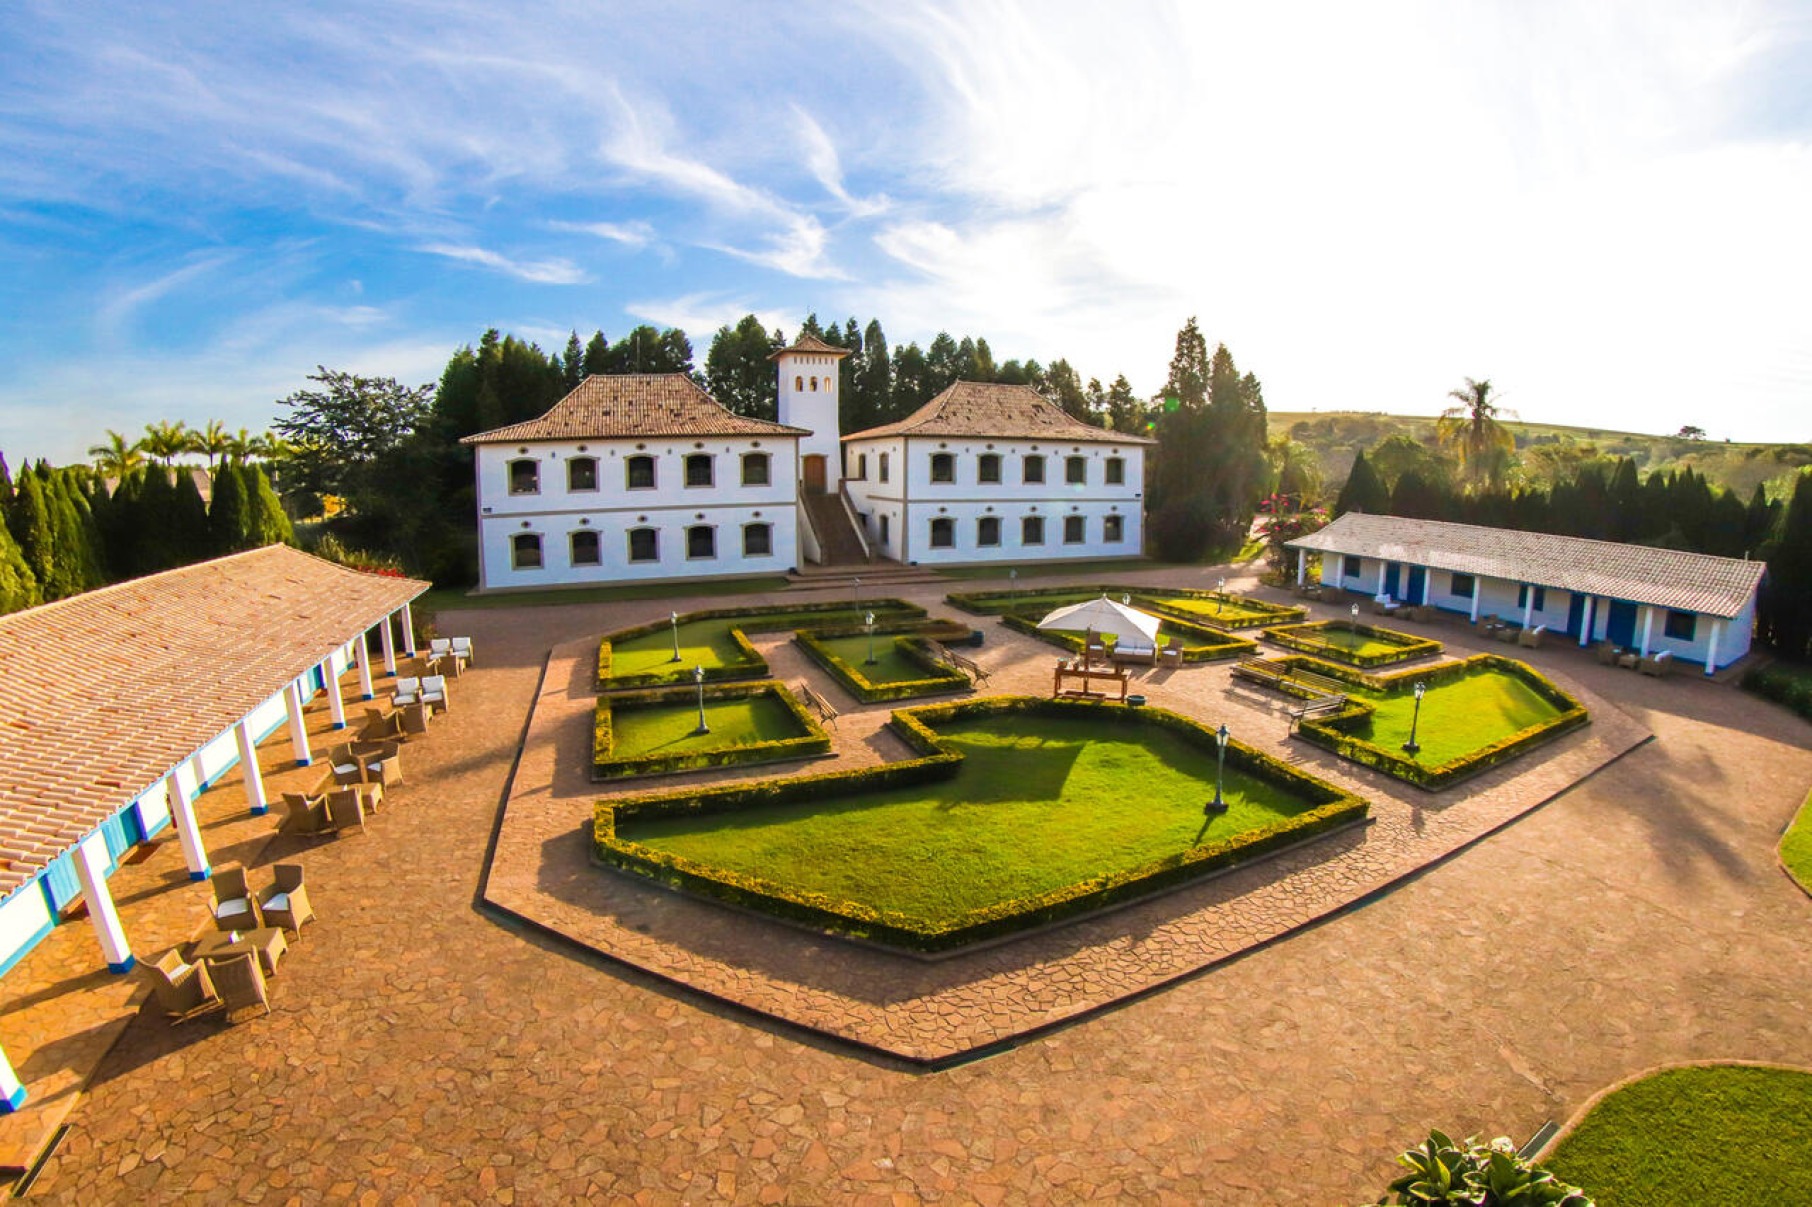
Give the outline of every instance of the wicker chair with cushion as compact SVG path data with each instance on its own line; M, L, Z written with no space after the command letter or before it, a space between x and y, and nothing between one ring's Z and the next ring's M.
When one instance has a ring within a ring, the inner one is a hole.
M400 710L404 736L418 736L427 734L431 712L426 704L418 702L407 706Z
M470 637L451 637L453 654L461 663L470 664L475 661L473 642Z
M327 808L333 829L337 832L356 827L362 829L365 823L366 814L364 793L358 784L337 789L327 796Z
M1643 674L1658 677L1665 677L1671 672L1673 664L1672 651L1663 651L1654 655L1641 658L1637 669Z
M298 864L275 864L273 884L262 893L262 911L268 924L281 927L299 939L301 924L316 918L306 891L302 866Z
M446 711L448 707L448 693L445 675L430 675L421 680L420 701L435 710Z
M279 832L304 836L321 835L331 832L333 827L327 811L325 796L312 797L302 793L284 792L281 799L287 813L278 825Z
M359 733L358 741L363 742L378 742L403 738L404 732L401 714L396 710L377 707L369 707L365 709L366 719Z
M421 682L418 677L399 677L396 682L393 699L393 705L399 708L417 701L419 697Z
M1182 665L1182 658L1183 650L1177 639L1173 637L1165 646L1160 649L1158 655L1159 665L1163 667L1178 668Z
M229 1013L252 1008L261 1008L262 1013L268 1014L270 1009L267 985L255 953L249 952L213 963L210 975L223 1005Z
M1526 648L1540 648L1546 631L1546 624L1541 624L1529 629L1522 630L1518 636L1519 645Z
M359 743L352 746L351 753L361 768L361 782L383 784L386 788L401 785L403 780L400 762L400 747L396 741L377 743Z
M179 952L173 949L153 963L142 966L159 1005L174 1025L221 1007L222 1001L212 982L207 966L202 963L188 964L183 961Z
M263 925L257 902L247 885L244 867L235 863L229 863L216 868L211 879L215 901L213 909L216 929L223 931L255 929Z
M1610 666L1617 664L1618 650L1614 643L1606 641L1597 644L1595 648L1597 660L1600 664Z
M332 747L328 754L328 762L331 767L335 784L342 786L361 782L365 779L364 769L359 759L354 753L351 743L342 743Z

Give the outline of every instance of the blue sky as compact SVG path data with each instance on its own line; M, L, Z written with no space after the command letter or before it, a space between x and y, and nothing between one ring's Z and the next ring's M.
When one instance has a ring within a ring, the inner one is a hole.
M1141 393L1159 389L1178 325L1190 315L1263 379L1271 407L1433 412L1463 376L1490 377L1522 419L1662 431L1692 423L1733 439L1812 440L1812 9L1796 6L1615 3L1233 5L808 3L109 5L71 1L10 6L0 79L0 450L74 460L109 427L132 433L163 417L262 430L316 364L427 382L454 349L493 325L558 348L571 328L618 336L640 321L687 328L701 359L713 329L750 311L791 333L804 315L880 317L891 341L927 340L940 329L987 336L998 357L1068 358L1085 377L1125 373Z

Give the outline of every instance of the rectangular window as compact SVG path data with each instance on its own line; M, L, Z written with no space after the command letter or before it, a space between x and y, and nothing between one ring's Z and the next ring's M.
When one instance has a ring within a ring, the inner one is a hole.
M953 455L948 453L937 453L931 457L931 482L936 483L955 483L955 459Z
M770 556L772 552L771 525L764 523L751 523L743 527L743 552L745 557L761 557Z
M947 517L941 517L932 520L930 526L930 545L934 548L950 548L954 546L954 521Z
M879 481L886 484L890 479L890 453L882 452L879 456Z
M687 529L687 555L689 559L715 559L715 529L708 525L695 525Z
M742 456L742 486L766 486L770 484L770 463L768 453L749 453Z
M1078 515L1073 515L1064 517L1064 534L1063 538L1065 544L1078 544L1086 542L1086 517Z
M713 458L708 454L690 454L685 459L685 485L689 487L708 487L714 485Z
M1065 469L1065 476L1066 484L1077 485L1087 485L1087 459L1080 456L1071 456L1066 458Z
M626 471L626 485L628 489L652 489L656 486L655 463L653 456L639 455L628 457L625 463Z
M857 472L856 476L858 480L866 480L868 475L868 457L866 453L858 454L857 463Z
M542 567L542 549L541 536L534 534L517 534L512 539L512 564L514 569L536 569Z
M528 494L535 494L539 492L539 463L531 459L520 459L509 462L509 493L513 495Z
M1041 456L1026 456L1023 460L1022 482L1026 484L1043 484L1045 480L1045 458Z
M992 516L979 517L977 524L977 545L984 547L991 547L1000 545L1000 521L998 517Z
M628 534L629 544L629 561L633 563L657 562L659 559L657 530L650 528L632 529Z
M889 547L891 543L890 536L890 513L881 513L879 520L880 543L883 548Z
M1022 545L1033 546L1044 544L1044 521L1042 516L1027 516L1022 519L1022 530L1021 541Z
M1104 463L1104 480L1107 485L1124 485L1125 479L1125 463L1123 458L1117 457L1109 457Z
M1108 543L1120 543L1124 540L1123 517L1119 515L1109 515L1103 518L1103 540Z
M998 454L989 453L980 455L978 461L978 482L985 484L999 484L1001 480L1001 459Z
M1474 596L1476 588L1475 579L1473 575L1456 573L1451 576L1451 593L1456 596L1470 598Z
M571 564L575 566L589 565L593 566L601 564L601 556L599 535L596 531L587 529L572 533L570 539L570 548Z
M1545 611L1545 587L1533 587L1533 611L1538 612ZM1521 608L1530 606L1529 599L1531 588L1528 584L1521 584L1519 590L1517 606Z
M1689 611L1684 611L1669 609L1664 624L1664 635L1670 639L1691 642L1696 639L1697 614Z
M1344 562L1346 577L1350 580L1363 578L1363 559L1359 557L1345 557Z
M581 457L568 460L568 489L573 492L594 491L598 488L597 477L597 462L595 458Z

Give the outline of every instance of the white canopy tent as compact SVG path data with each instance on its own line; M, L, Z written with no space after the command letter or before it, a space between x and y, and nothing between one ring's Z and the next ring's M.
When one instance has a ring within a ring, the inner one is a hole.
M1040 629L1081 632L1090 631L1115 638L1116 643L1155 647L1160 619L1109 599L1105 596L1057 609L1049 614L1036 626Z

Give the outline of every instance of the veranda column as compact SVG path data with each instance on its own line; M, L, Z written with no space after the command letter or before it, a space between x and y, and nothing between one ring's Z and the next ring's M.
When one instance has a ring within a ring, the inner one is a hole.
M1472 602L1470 612L1470 620L1476 624L1479 617L1482 582L1475 576L1473 587Z
M105 872L108 855L104 835L97 831L75 848L72 859L87 907L110 971L124 974L133 968L135 961L106 883Z
M265 814L268 810L268 802L257 757L256 744L249 727L249 719L242 719L235 727L235 737L244 778L245 790L252 814Z
M1304 586L1306 579L1306 561L1307 553L1306 549L1298 549L1298 564L1296 580L1298 586Z
M211 874L211 865L201 837L192 797L176 772L166 778L167 803L178 835L191 880L206 880Z
M1529 629L1532 618L1535 589L1532 585L1525 583L1523 587L1525 599L1524 613L1522 623L1524 629Z
M383 659L386 676L395 677L397 672L396 651L391 616L387 615L381 623L380 630Z
M347 724L344 704L339 676L335 668L335 659L331 655L319 665L328 698L331 722L334 729L345 729Z
M1432 574L1429 568L1425 567L1420 599L1418 604L1423 607L1428 607L1430 591L1430 582Z
M300 679L290 681L285 690L285 700L291 738L298 766L307 766L312 764L312 753L310 748L304 715L304 702L301 692Z
M1588 594L1585 599L1582 615L1581 629L1578 640L1579 647L1584 648L1591 643L1595 620L1595 612L1596 596Z
M1643 605L1643 623L1640 647L1640 655L1645 658L1649 656L1654 610L1651 606Z
M367 631L361 631L354 644L360 689L365 700L373 700L375 696L370 667L370 655Z
M1388 563L1381 559L1379 566L1377 590L1374 595L1381 596L1385 594Z
M26 1089L18 1078L4 1052L0 1050L0 1114L7 1114L18 1110L27 1097Z
M401 616L403 643L406 654L412 658L418 654L413 629L411 604L405 603L400 610Z
M1704 673L1708 676L1713 675L1717 668L1716 661L1717 649L1724 621L1721 619L1713 619L1708 642L1708 647Z

